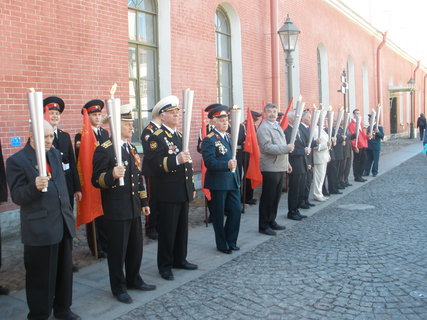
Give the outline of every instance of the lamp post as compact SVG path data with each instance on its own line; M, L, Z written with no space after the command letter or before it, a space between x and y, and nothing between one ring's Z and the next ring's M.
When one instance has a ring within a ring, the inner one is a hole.
M343 99L344 105L343 103L344 111L345 113L346 111L346 93L348 89L348 86L346 72L347 71L343 70L341 76L341 88L337 91L343 93Z
M288 105L293 95L292 80L292 73L293 61L292 52L295 51L296 46L299 35L301 31L294 25L290 18L288 13L286 20L283 25L278 31L282 45L283 49L286 54L287 75L288 97L287 95L288 101Z
M410 131L409 138L412 139L414 138L414 106L413 95L415 88L415 80L411 77L407 83L410 89L410 118L411 116L410 123Z

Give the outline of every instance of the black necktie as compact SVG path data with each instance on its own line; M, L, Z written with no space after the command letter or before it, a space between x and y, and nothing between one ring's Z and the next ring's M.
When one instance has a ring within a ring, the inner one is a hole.
M129 153L128 144L127 142L123 144L123 147L126 152Z

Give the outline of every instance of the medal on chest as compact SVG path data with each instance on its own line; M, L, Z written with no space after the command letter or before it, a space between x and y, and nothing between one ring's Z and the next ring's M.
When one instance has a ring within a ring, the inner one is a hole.
M223 155L228 151L226 147L220 142L222 141L215 141L215 146L218 150L219 153Z
M168 154L172 155L173 154L178 154L180 150L179 149L172 141L169 141L165 136L164 139L165 142L168 147Z

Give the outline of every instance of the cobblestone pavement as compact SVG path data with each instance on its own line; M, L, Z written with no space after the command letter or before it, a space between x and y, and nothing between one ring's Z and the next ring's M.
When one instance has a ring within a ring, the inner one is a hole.
M427 212L425 208L427 189L427 158L420 154L364 186L356 190L297 225L207 274L182 286L119 318L123 320L132 319L376 319L427 319ZM278 219L284 219L283 212Z

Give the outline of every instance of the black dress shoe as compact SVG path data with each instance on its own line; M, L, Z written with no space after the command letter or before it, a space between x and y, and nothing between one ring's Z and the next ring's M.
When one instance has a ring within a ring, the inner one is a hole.
M235 245L233 246L229 246L229 248L233 251L237 251L241 249L237 246Z
M245 203L251 205L256 205L257 201L256 199L249 199L251 200L246 200Z
M196 264L192 264L192 263L187 262L181 265L174 265L173 268L180 269L190 270L194 270L198 269L198 266Z
M296 212L288 212L287 217L288 219L297 221L301 221L303 218Z
M316 204L311 203L307 201L306 200L306 204L310 206L310 207L314 207L315 205Z
M104 251L100 250L98 253L98 259L103 259L107 257L107 255Z
M378 175L376 174L371 175L374 177L375 177Z
M322 192L323 196L327 197L330 196L330 193L326 192L327 193L323 192L323 194Z
M340 184L340 185L337 186L337 189L341 190L345 189L345 186L344 186Z
M79 271L79 267L77 265L73 264L72 266L72 270L73 274L74 272L78 272Z
M118 301L123 303L130 304L134 301L132 299L127 292L123 292L125 293L120 293L116 295L115 296Z
M275 223L270 225L271 229L274 230L284 230L287 228L284 226L282 226L278 224L275 222Z
M9 290L8 288L1 286L0 287L0 295L8 295L10 291Z
M274 236L277 234L272 228L268 228L266 229L260 229L259 232L267 235Z
M232 252L232 250L230 249L218 249L218 251L219 251L226 254L231 254Z
M347 182L345 185L347 187L349 187L353 185Z
M366 180L367 179L359 178L355 178L355 181L358 182L365 182Z
M58 319L69 320L81 320L81 317L78 315L74 313L70 310L67 311L62 313L54 313L54 317Z
M334 191L329 193L332 194L343 194L343 193L337 190Z
M129 286L126 288L131 289L145 291L151 291L156 289L156 287L157 286L148 284L143 281L142 284L135 286Z
M172 272L173 271L162 271L164 272L159 272L162 278L166 280L174 280L174 276Z
M299 206L299 208L304 209L310 209L311 207L307 204L303 203L305 204Z

